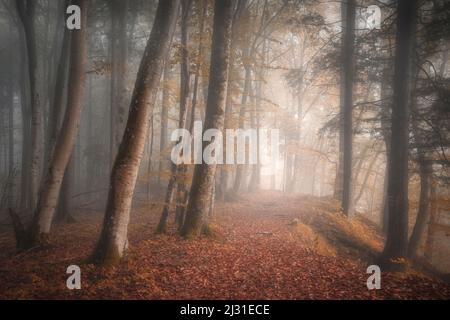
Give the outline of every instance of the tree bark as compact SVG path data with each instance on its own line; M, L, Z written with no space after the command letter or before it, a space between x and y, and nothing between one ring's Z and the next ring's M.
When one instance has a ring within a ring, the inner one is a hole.
M221 131L223 129L228 75L230 48L234 1L232 0L215 1L212 47L209 84L206 110L204 131L213 128ZM200 235L203 224L203 219L207 216L212 192L214 188L215 180L216 164L207 164L203 163L195 166L193 179L191 187L184 225L181 231L181 235L187 238L196 237ZM203 150L207 145L207 143L203 143Z
M227 93L225 105L224 132L225 133L226 129L231 129L233 106L232 81L231 77L233 73L234 57L234 52L233 48L234 46L233 35L232 38L230 52L230 59L229 61L230 67L227 88ZM220 186L218 191L218 195L220 200L225 201L226 199L230 177L233 169L233 165L226 164L226 162L221 166L220 177ZM226 148L224 148L223 153L223 159L226 159Z
M350 216L353 210L352 201L352 153L353 127L352 123L353 99L354 64L355 30L356 0L347 0L341 4L345 6L346 13L345 16L345 25L343 41L342 57L343 79L341 79L343 86L341 94L343 94L341 111L342 113L343 141L342 145L343 149L342 188L342 206L343 212L346 216Z
M168 53L171 40L176 23L180 0L165 0L159 2L153 26L139 69L136 82L131 101L126 129L116 158L112 169L108 199L102 230L99 241L92 257L95 262L101 264L118 264L124 256L128 246L127 232L134 190L148 132L149 118L157 96L158 86L166 57Z
M20 91L21 115L22 124L21 167L20 196L20 202L22 209L31 209L31 169L30 153L31 145L31 122L29 96L27 93L29 86L28 70L26 64L20 64L20 84L21 82ZM23 45L25 41L23 33L19 32L21 46L20 47L20 55L23 62L27 60L26 49Z
M47 98L49 103L46 132L45 146L44 173L48 168L49 159L53 152L59 128L61 124L65 109L64 100L65 102L64 92L67 82L70 48L70 30L66 27L65 16L67 7L70 3L70 0L64 0L59 4L58 11L58 16L57 27L64 30L59 53L58 50L59 46L57 45L59 38L59 33L55 31L53 38L53 51L48 55L49 67L50 69L48 82L52 84L47 86ZM52 72L54 68L57 72Z
M432 180L432 177L430 177L429 185L430 193L430 215L428 223L427 238L426 236L424 256L428 263L433 263L433 254L434 244L435 236L434 238L435 228L434 229L437 218L436 216L437 214L437 206L436 202L437 198L437 187L435 181Z
M261 117L262 110L261 110L263 94L264 70L263 67L259 68L258 77L256 80L255 91L256 94L255 99L255 109L254 111L256 120L257 136L257 164L253 166L251 178L249 186L249 191L257 191L260 189L261 179L261 163L260 152L261 154L260 145L260 138ZM262 50L262 65L266 64L268 53L267 41L264 39Z
M10 63L9 70L8 106L8 168L9 184L7 192L8 194L7 201L9 209L14 206L14 189L16 174L15 161L14 152L15 154L14 141L14 119L15 121L14 112L15 106L14 99L14 95L16 88L16 73L14 52L12 47L9 54ZM12 43L13 36L12 29L12 21L9 21L9 39Z
M425 229L428 217L430 190L430 180L433 168L431 163L427 158L426 151L425 149L427 144L421 131L419 119L420 117L420 112L417 103L417 83L419 79L419 74L418 69L415 65L413 68L415 76L412 87L411 100L410 106L412 115L412 129L417 151L417 162L419 167L420 189L419 204L416 219L412 233L409 240L408 251L408 257L415 258L420 241Z
M148 145L148 156L147 177L147 201L150 201L151 197L151 190L152 178L151 173L152 175L153 155L154 134L154 118L153 114L152 114L149 121L150 131L150 133Z
M188 16L191 0L187 0L182 3L181 36L182 55L180 67L181 71L180 78L180 106L178 127L181 129L186 127L187 107L187 101L189 94L189 79L188 56L187 46L188 28ZM187 169L186 165L182 164L178 166L173 164L171 166L171 175L166 193L165 202L159 223L156 232L160 234L166 232L167 223L170 207L175 189L177 186L177 199L176 216L181 216L184 212L184 205L186 197L186 187L184 181Z
M53 152L62 120L65 108L64 103L65 99L64 94L67 81L68 67L70 55L70 50L71 32L64 26L64 31L63 42L56 72L55 87L52 106L48 121L49 127L47 131L48 135L47 142L48 148L47 153L49 158Z
M245 122L245 117L247 101L250 89L251 83L251 67L247 65L244 67L245 71L244 86L241 100L241 104L239 114L239 128L244 130ZM245 171L246 165L244 164L237 164L236 169L236 173L233 188L233 196L237 196L238 192L240 191L241 185L245 175ZM248 50L243 50L246 51Z
M410 109L409 105L411 74L411 58L415 29L416 0L398 0L397 15L396 49L395 60L393 90L393 101L391 127L391 141L390 145L396 147L391 149L389 168L388 191L388 201L389 221L386 244L381 257L381 262L388 265L397 259L406 257L408 242L408 166L409 144L409 123Z
M70 61L68 98L67 107L64 118L61 131L57 139L54 151L50 159L48 171L43 181L37 205L29 231L30 235L30 246L40 245L47 242L56 208L58 200L63 177L75 143L78 131L84 99L87 55L86 31L87 27L87 20L88 0L77 0L73 2L81 8L81 18L82 22L81 29L73 32L71 42L71 57Z
M189 57L188 46L188 19L192 0L184 0L182 3L181 36L181 43L182 47L181 58L181 63L180 67L181 71L180 78L180 119L179 128L185 128L186 126L187 111L190 85ZM177 170L178 171L177 178L177 195L176 216L178 221L183 220L188 194L186 183L187 177L187 165L181 164Z
M430 187L430 177L432 172L432 168L431 164L424 159L419 163L420 169L420 189L419 206L416 221L412 233L410 237L408 248L408 257L413 258L416 256L418 247L422 236L424 233L428 216L429 201Z
M170 74L171 72L170 62L168 58L164 66L162 88L161 120L160 143L160 151L158 183L159 185L161 182L161 176L163 175L163 171L167 168L167 157L165 153L167 147L168 129L168 114L170 106L170 90L169 83L171 76Z
M32 210L36 205L42 164L43 144L43 107L41 103L41 98L38 86L39 80L37 58L38 52L34 24L34 18L36 14L36 10L37 2L32 0L16 0L18 12L23 25L28 57L28 72L30 89L31 103L30 112L31 110L31 122L30 133L31 137L30 154L30 203Z
M129 2L128 0L111 0L111 12L112 16L111 27L111 104L110 120L111 122L110 150L111 164L117 153L118 147L120 143L126 120L126 104L125 100L126 94L125 79L126 79L127 47L127 25L126 21Z
M203 54L203 46L204 26L205 18L207 11L208 5L207 1L203 0L201 3L202 7L202 11L200 19L200 24L199 29L200 33L198 46L197 53L197 57L195 73L194 82L192 91L193 93L192 97L191 116L189 130L191 133L193 130L195 119L196 110L198 98L198 92L199 80L201 71Z
M69 223L76 222L72 215L73 205L73 200L72 202L75 173L75 153L73 149L72 151L69 162L66 168L63 179L58 203L57 208L55 220L60 223Z
M177 176L177 167L176 165L172 163L171 166L171 173L166 192L163 209L161 215L156 231L157 234L164 234L166 231L167 223L170 209L170 205L171 205L176 184Z
M386 151L386 163L383 186L383 196L382 209L380 223L383 233L387 233L388 219L388 206L387 191L389 172L390 150L390 135L391 137L390 126L392 98L393 67L393 52L391 43L393 40L394 35L390 32L386 40L383 42L383 46L388 47L387 52L385 57L387 61L384 64L381 77L381 100L382 102L380 114L381 124L381 130ZM382 17L383 20L388 17ZM386 3L390 4L391 0Z
M232 30L230 47L229 66L229 73L227 87L227 92L225 105L224 134L226 129L231 129L231 125L233 120L233 92L232 88L234 80L233 75L236 71L235 63L236 57L236 53L235 48L237 44L237 40L239 21L248 0L238 0L237 7L235 13L234 13ZM233 171L233 166L225 163L222 166L220 174L220 185L217 191L219 199L224 201L227 198L229 181ZM223 159L226 159L226 148L223 149Z

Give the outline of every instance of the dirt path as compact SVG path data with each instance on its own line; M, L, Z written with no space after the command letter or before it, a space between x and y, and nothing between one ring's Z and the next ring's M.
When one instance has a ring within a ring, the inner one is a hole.
M179 299L344 299L423 298L450 299L450 286L430 279L414 272L402 274L382 274L382 289L369 291L366 287L366 273L367 263L332 251L332 243L328 242L330 252L318 250L316 237L312 242L304 236L306 227L311 232L306 222L313 226L317 207L311 207L310 201L262 193L232 204L218 203L213 223L220 235L214 239L204 238L194 241L186 241L179 238L172 228L166 236L157 236L153 234L160 210L159 205L135 210L130 228L130 251L128 261L119 267L111 269L100 269L82 262L92 250L99 232L101 218L85 212L76 224L56 227L52 248L12 256L13 243L9 233L0 234L0 298L84 298ZM66 267L71 264L79 264L82 271L82 291L69 291L66 287Z

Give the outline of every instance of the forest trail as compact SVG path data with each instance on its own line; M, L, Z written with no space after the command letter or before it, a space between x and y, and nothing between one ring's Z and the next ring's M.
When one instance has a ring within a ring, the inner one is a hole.
M157 236L154 232L161 208L159 203L133 210L130 228L130 251L127 261L118 267L101 269L83 262L95 245L101 225L101 216L88 211L78 214L78 223L56 226L51 248L14 255L14 245L11 231L1 230L0 235L0 298L37 298L90 299L94 298L141 299L374 299L398 299L419 298L450 299L450 286L411 270L401 274L382 273L382 290L368 290L366 286L366 269L372 256L382 249L382 240L374 227L361 219L345 220L336 213L334 204L329 200L270 192L262 192L244 196L239 201L231 203L217 203L213 219L213 228L217 234L214 238L203 237L197 240L184 240L179 237L171 224L167 235ZM66 288L66 268L72 264L80 265L82 272L82 289L71 291Z

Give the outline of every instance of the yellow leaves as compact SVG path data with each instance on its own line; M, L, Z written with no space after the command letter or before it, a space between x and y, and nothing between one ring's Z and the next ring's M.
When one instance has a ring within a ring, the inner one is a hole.
M316 232L309 226L305 224L301 223L297 223L294 227L294 232L299 238L303 245L314 250L317 254L332 257L336 256L336 250L328 242L325 238Z

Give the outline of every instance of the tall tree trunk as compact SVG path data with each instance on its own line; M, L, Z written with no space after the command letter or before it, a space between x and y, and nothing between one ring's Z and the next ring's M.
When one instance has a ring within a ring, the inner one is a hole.
M159 2L153 26L139 69L136 82L131 101L126 129L112 170L108 200L101 235L93 256L94 261L101 264L117 264L123 258L128 246L128 239L127 232L134 190L148 132L149 118L157 96L158 86L166 57L168 53L171 40L176 23L180 0L165 0Z
M64 104L65 100L64 94L67 81L68 67L70 55L70 49L71 33L64 25L64 31L63 42L56 72L55 87L51 110L49 114L47 136L47 149L46 153L48 157L50 157L54 149L56 141L64 113L65 108Z
M126 104L125 100L126 94L126 89L125 85L126 75L127 50L128 46L127 31L127 25L126 21L129 2L128 0L111 0L111 13L112 15L111 28L111 110L110 114L111 120L110 153L111 164L115 157L122 137L126 119Z
M182 55L180 69L181 69L180 80L180 107L178 127L180 128L185 128L186 124L187 110L187 101L189 94L189 79L188 56L187 46L188 26L188 16L191 2L190 0L182 1L181 37ZM171 166L171 176L166 193L165 202L159 223L156 232L159 233L165 233L170 206L176 185L177 185L177 201L176 216L180 217L184 211L184 205L186 197L186 188L184 180L187 172L187 167L183 164L177 166L173 163Z
M180 80L180 118L179 128L186 128L186 123L187 111L190 86L189 57L188 46L188 19L192 0L184 0L182 3L181 37L181 44L182 48L181 57L181 63L180 67L181 71ZM177 198L176 213L177 221L183 220L188 193L186 184L187 176L187 165L181 164L178 169L177 180Z
M171 173L166 192L164 204L160 219L158 225L156 229L156 233L158 234L162 234L166 232L167 223L170 209L170 206L172 202L173 196L175 190L177 177L177 168L176 164L172 163L171 166Z
M9 184L7 192L8 196L7 203L8 201L8 207L10 208L14 206L14 189L16 174L15 161L14 152L15 154L14 141L14 124L15 120L14 113L15 109L14 96L16 88L16 71L14 54L13 47L11 47L9 55L10 62L9 71L9 77L8 100L8 160ZM9 39L12 43L13 36L13 32L12 21L9 21Z
M212 47L211 48L211 59L209 83L207 104L206 109L204 131L214 128L218 130L222 131L224 123L225 104L227 88L230 49L234 1L232 0L215 1ZM210 164L202 163L195 166L193 179L190 192L184 225L181 231L181 235L188 238L199 236L203 225L203 219L208 215L210 201L214 187L215 181L216 164ZM207 143L203 143L203 150L207 145Z
M381 89L381 101L382 101L380 114L381 124L381 130L386 151L386 163L383 186L382 209L380 223L383 233L387 233L388 221L388 206L387 191L389 172L390 150L390 128L392 97L393 67L393 56L394 56L392 43L394 40L394 36L393 32L390 32L386 40L383 41L383 46L387 47L385 55L386 61L383 66L380 85ZM386 4L390 4L393 1L388 0ZM387 17L382 16L382 20L386 19ZM385 13L382 10L382 15Z
M249 191L257 191L260 189L261 179L261 163L262 159L260 157L261 153L260 146L261 136L260 138L261 116L262 111L261 108L261 104L263 96L263 92L264 72L263 68L259 68L258 77L255 87L255 94L256 92L255 101L255 113L257 133L257 164L253 166L251 178L249 186ZM266 40L264 40L262 50L262 65L265 65L266 63L268 52Z
M149 141L148 146L148 156L147 177L147 201L150 201L151 197L151 191L152 175L151 177L152 170L153 160L152 162L153 157L153 153L154 135L154 118L153 114L152 114L149 121L150 131Z
M94 85L93 76L92 74L88 74L87 89L88 90L87 97L87 103L86 107L87 117L87 130L85 139L85 144L91 147L89 152L87 154L87 163L92 164L87 166L85 179L84 184L86 190L92 189L92 187L97 188L102 181L95 181L93 184L91 177L98 175L99 173L98 171L103 168L104 165L109 166L109 159L100 164L94 165L93 164L99 162L96 160L97 156L96 152L92 149L93 141L95 141L95 135L94 137L95 129L95 124L94 117L95 119L93 89ZM92 200L92 194L89 194L87 200ZM94 200L96 197L94 194Z
M16 0L19 16L23 24L28 57L28 69L30 90L31 102L31 122L30 133L31 137L30 156L30 203L32 208L36 207L39 183L41 172L43 148L43 107L39 90L38 85L40 81L38 71L38 66L37 62L38 52L34 24L34 20L36 13L37 2L30 0Z
M435 236L434 237L435 229L435 224L437 219L436 214L437 216L437 202L436 204L437 196L437 190L436 182L430 177L429 185L430 193L430 215L428 223L427 238L426 236L424 256L428 263L433 263L433 252Z
M249 65L244 66L245 71L244 86L242 94L241 103L239 114L239 128L244 130L245 122L245 117L247 101L251 85L251 69ZM236 196L240 190L241 184L245 177L245 172L246 164L237 164L235 178L233 188L233 195ZM243 51L248 51L247 49Z
M343 153L342 194L342 205L343 213L348 216L352 214L352 188L351 184L352 178L352 153L353 127L352 123L353 99L354 63L355 29L356 0L347 0L341 4L345 6L346 13L345 16L345 24L343 40L342 57L342 63L343 87L341 94L343 94L341 110L343 114L341 120L344 122L340 124L343 128Z
M409 144L409 119L410 113L409 106L411 74L411 62L412 48L415 30L416 0L399 0L397 8L397 26L396 43L395 66L393 88L393 101L391 127L391 146L396 146L391 151L389 166L388 194L389 204L389 221L386 244L381 257L381 261L388 264L396 259L405 257L407 253L408 239L408 166Z
M72 202L75 173L75 153L73 149L72 151L69 162L66 168L63 179L57 207L56 215L55 220L60 223L71 223L76 221L73 217L73 200Z
M411 95L411 101L410 105L412 116L412 127L414 139L417 150L417 160L419 168L420 186L419 204L416 219L412 233L409 240L408 251L408 257L415 258L420 241L425 229L428 217L430 190L430 180L432 173L432 164L427 158L426 152L425 148L427 144L423 136L423 132L421 132L420 123L420 112L417 103L417 84L419 77L417 65L412 66L415 76L413 83Z
M203 52L203 45L204 27L205 17L207 12L208 6L208 2L204 0L201 1L202 9L200 20L199 32L200 32L199 40L197 52L197 57L195 73L194 82L192 91L193 93L192 97L191 116L189 130L191 133L193 130L195 119L196 110L198 98L198 92L199 80L202 66Z
M382 203L382 204L380 216L380 226L381 228L383 233L386 234L388 229L389 221L388 222L389 218L388 219L389 214L388 199L388 188L389 174L389 170L390 156L386 149L386 164L384 173Z
M71 57L70 62L68 100L61 131L57 139L54 151L51 157L48 170L42 184L38 202L29 231L30 241L30 246L35 246L47 242L56 208L59 196L62 180L74 146L78 131L84 99L87 55L87 43L86 39L88 0L77 0L73 2L81 8L81 15L82 25L81 29L73 32L71 42Z
M170 106L170 87L169 83L171 76L171 68L169 59L167 59L164 66L162 88L162 93L161 116L161 123L159 157L159 165L158 184L162 183L161 182L161 176L163 175L163 171L167 169L167 156L165 153L167 147L168 129L168 114Z
M301 162L303 156L300 151L300 147L302 138L302 124L304 115L303 106L304 83L305 73L304 67L305 53L307 45L306 36L302 42L299 59L299 71L300 75L298 80L296 96L297 100L297 108L296 112L297 116L297 124L295 129L296 133L295 142L295 152L294 154L292 176L289 177L289 181L288 190L295 193L299 180L300 180Z
M234 43L233 38L231 42L230 53L230 59L229 61L230 67L227 88L227 93L225 105L224 134L226 133L226 129L231 129L233 107L232 80L231 78L233 73L234 57L233 47ZM217 191L220 200L225 201L228 190L229 181L233 167L232 165L226 164L225 160L220 172L220 186ZM223 148L223 159L226 159L226 148Z
M26 64L20 64L20 84L21 82L20 91L21 114L22 126L22 134L21 157L21 170L20 193L20 203L22 209L31 209L31 169L30 153L31 145L31 113L28 90L29 88L29 82L27 66ZM20 54L22 62L27 60L25 44L24 34L19 31L20 45Z
M227 87L227 92L225 106L225 111L224 128L223 133L226 134L226 129L231 129L233 118L233 92L232 88L234 80L233 76L236 72L235 68L236 50L239 21L247 3L247 0L238 0L236 9L233 20L230 49L229 66L229 73ZM217 191L218 195L221 200L226 200L228 189L229 181L233 171L233 165L226 164L226 160L222 166L220 174L220 185ZM226 147L223 150L223 159L226 159Z
M429 201L430 187L430 179L432 171L432 165L424 159L421 159L419 163L420 177L420 190L419 205L415 224L412 233L410 237L408 248L408 256L413 259L416 255L417 251L421 238L424 233L428 216Z
M385 145L386 163L384 176L383 189L383 193L380 224L383 232L387 234L388 224L388 201L387 194L389 175L390 152L391 146L390 148L391 139L390 126L389 124L391 116L390 107L392 103L392 99L388 99L390 89L387 83L392 82L389 70L386 68L383 72L383 79L381 89L381 97L384 102L382 106L383 111L381 113L381 124L383 139Z
M302 165L302 153L301 155L300 150L302 135L302 120L303 116L302 99L301 93L299 93L297 97L298 102L297 111L298 118L297 121L296 133L295 148L295 152L293 156L292 171L292 176L289 177L289 183L288 190L291 192L295 192L297 189L298 183L300 180L300 173ZM300 83L299 87L303 86ZM302 84L303 80L300 81Z
M54 32L51 49L48 55L49 75L47 88L48 112L46 127L44 169L44 173L48 168L48 161L54 149L56 138L64 113L65 106L64 103L64 91L67 81L67 77L69 61L70 45L70 31L66 26L65 16L67 7L70 3L70 0L64 0L59 3L57 12L58 12L56 27L64 30L60 48L58 45L60 39L59 32Z

